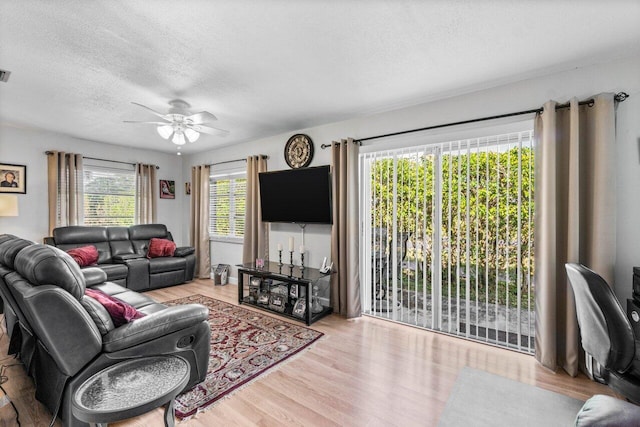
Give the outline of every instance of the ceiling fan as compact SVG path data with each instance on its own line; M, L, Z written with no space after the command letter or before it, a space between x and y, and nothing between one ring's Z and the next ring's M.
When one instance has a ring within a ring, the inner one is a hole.
M127 123L140 123L157 125L157 131L162 138L169 139L175 144L179 146L184 145L187 141L191 143L196 141L199 137L200 133L204 133L221 136L229 135L229 131L213 127L208 125L209 123L217 120L216 116L209 112L203 111L193 114L188 110L190 106L187 102L177 99L169 102L171 107L166 114L158 112L144 105L132 101L132 103L148 110L165 121L124 121Z

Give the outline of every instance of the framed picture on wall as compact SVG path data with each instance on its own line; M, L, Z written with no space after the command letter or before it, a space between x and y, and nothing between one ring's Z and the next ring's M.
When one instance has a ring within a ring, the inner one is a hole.
M15 193L26 194L26 165L20 165L0 163L0 193Z
M160 180L160 198L163 199L175 199L175 181L171 180Z

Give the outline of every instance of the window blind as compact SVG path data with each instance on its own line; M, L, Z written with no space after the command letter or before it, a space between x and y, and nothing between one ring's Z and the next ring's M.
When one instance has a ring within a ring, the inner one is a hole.
M113 226L126 226L133 225L135 220L135 173L133 168L119 168L93 164L84 164L84 225Z
M246 200L246 172L231 174L210 176L210 234L212 238L241 239L244 235L245 207Z
M533 282L534 152L533 130L521 132L360 154L361 211L363 232L360 247L363 313L481 341L529 353L534 353L535 322Z

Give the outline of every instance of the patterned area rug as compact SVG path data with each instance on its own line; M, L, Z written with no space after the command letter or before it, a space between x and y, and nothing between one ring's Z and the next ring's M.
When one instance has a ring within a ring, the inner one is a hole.
M167 306L194 303L203 304L209 308L209 320L211 328L211 342L210 359L206 379L189 391L178 396L175 403L176 415L182 419L192 416L245 384L276 365L299 352L321 337L322 333L296 324L201 295L195 295L166 302Z

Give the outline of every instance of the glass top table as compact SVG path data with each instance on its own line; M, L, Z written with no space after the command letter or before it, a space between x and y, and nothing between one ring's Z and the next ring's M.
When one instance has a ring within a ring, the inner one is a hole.
M331 273L321 273L318 269L306 267L302 269L297 265L280 264L276 262L271 261L265 263L263 267L257 267L255 263L251 262L242 264L237 264L236 266L243 270L248 270L257 273L266 273L284 278L296 279L304 281L314 282L321 278L329 276Z
M170 427L174 426L174 398L181 392L188 382L190 375L190 367L186 360L178 356L153 356L127 360L108 367L90 377L73 393L73 415L80 420L101 426L107 423L137 416L169 402L165 410L165 426Z

